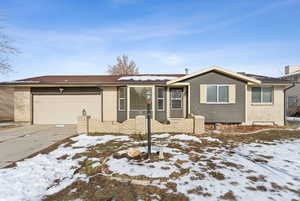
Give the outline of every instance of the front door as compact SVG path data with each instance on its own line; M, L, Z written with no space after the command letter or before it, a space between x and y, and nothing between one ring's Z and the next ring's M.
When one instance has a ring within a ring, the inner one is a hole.
M183 118L184 116L184 111L183 106L184 108L183 99L183 88L171 88L170 91L170 118Z

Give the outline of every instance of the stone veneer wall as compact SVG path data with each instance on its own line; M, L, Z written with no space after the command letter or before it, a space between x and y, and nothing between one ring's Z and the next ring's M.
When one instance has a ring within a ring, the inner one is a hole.
M79 133L112 133L135 134L145 134L147 130L147 121L144 116L138 116L134 119L129 119L121 123L117 122L101 122L100 120L93 118L88 117L90 116L81 116L78 118L77 131ZM200 116L195 116L194 118L184 119L171 119L169 124L164 124L159 122L155 120L151 120L151 129L152 133L181 133L200 134L205 132L204 123L204 117Z

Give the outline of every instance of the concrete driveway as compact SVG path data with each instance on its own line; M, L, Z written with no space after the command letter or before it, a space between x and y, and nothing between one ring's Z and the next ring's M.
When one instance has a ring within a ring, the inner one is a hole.
M27 157L28 156L45 148L63 139L67 138L71 136L76 135L76 125L67 125L63 127L55 127L55 125L30 125L28 126L20 127L8 129L6 130L0 131L0 168L7 166L11 163Z

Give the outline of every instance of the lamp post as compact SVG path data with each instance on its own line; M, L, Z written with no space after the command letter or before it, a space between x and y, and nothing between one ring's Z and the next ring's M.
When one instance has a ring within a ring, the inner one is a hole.
M146 99L147 109L147 125L148 141L148 158L151 159L151 102L152 102L151 100L152 96L151 91L148 90L146 93L146 97L147 101Z

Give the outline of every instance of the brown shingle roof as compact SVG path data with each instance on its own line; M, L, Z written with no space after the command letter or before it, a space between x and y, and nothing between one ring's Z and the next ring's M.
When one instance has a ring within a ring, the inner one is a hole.
M281 78L277 78L266 76L259 75L253 74L243 73L239 73L245 75L249 77L255 78L255 79L259 80L264 83L288 83L290 82Z
M49 84L54 83L108 83L129 83L127 82L134 83L164 83L169 80L174 79L174 77L180 77L185 75L183 74L139 74L135 75L83 75L53 75L34 77L15 81L18 83L37 83L41 84L45 83ZM126 77L127 76L134 76L141 77L145 76L143 80L134 80L130 79L126 80L118 80L122 77ZM155 75L156 79L144 79L149 77ZM158 77L162 77L162 79L157 79L157 76ZM170 79L166 79L166 77L170 77Z

